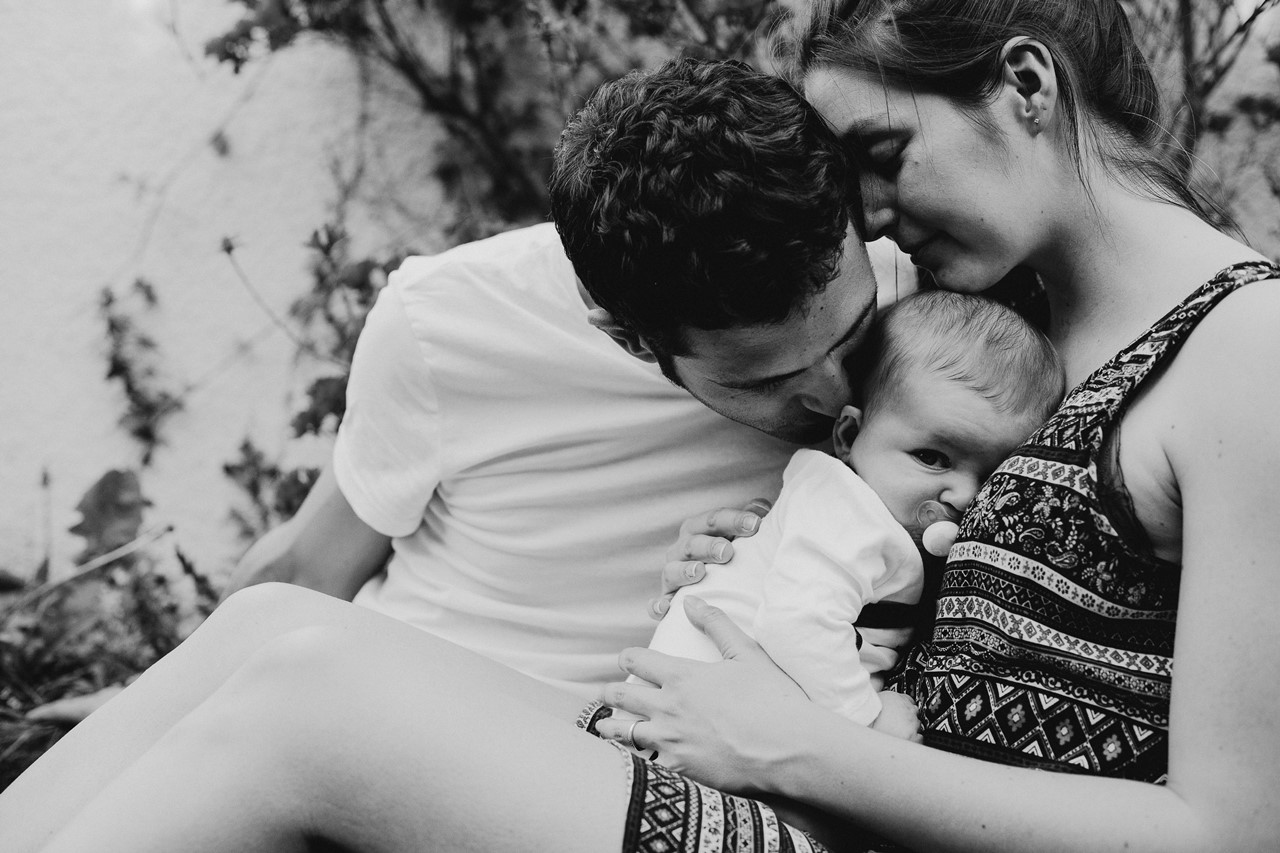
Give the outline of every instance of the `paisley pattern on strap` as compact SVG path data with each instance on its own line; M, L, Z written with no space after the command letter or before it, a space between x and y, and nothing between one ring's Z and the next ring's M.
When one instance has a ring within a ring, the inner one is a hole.
M1167 774L1167 739L1172 658L1181 566L1154 557L1144 545L1124 538L1100 496L1097 462L1104 438L1146 376L1174 355L1200 320L1225 296L1249 282L1280 278L1280 267L1253 261L1223 270L1071 392L1055 415L989 479L966 514L943 576L933 637L909 654L898 687L913 695L921 709L922 731L929 745L1004 763L1162 782Z

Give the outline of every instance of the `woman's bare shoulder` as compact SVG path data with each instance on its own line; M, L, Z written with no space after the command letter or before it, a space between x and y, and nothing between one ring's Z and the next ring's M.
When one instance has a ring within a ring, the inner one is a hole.
M1212 459L1224 453L1280 454L1280 348L1280 279L1249 284L1226 296L1197 326L1157 384L1163 414L1169 425L1167 448L1176 467L1186 469L1213 464Z
M1280 281L1248 285L1229 295L1204 318L1188 338L1178 356L1137 395L1124 416L1119 463L1138 518L1159 557L1179 562L1182 556L1184 491L1197 489L1224 472L1223 455L1274 451L1280 458L1280 441L1268 440L1269 433L1280 426Z
M1241 383L1255 383L1258 391L1274 386L1280 379L1280 362L1275 358L1280 352L1280 276L1241 287L1227 296L1203 318L1188 338L1169 374L1187 383L1187 392L1217 397L1228 388L1238 388Z

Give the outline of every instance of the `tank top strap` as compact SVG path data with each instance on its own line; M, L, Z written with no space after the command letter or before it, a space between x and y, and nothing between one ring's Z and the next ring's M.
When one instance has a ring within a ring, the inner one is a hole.
M1133 393L1154 370L1174 355L1199 322L1226 296L1243 286L1258 281L1280 278L1280 266L1269 262L1247 261L1227 267L1199 288L1069 393L1059 410L1059 414L1039 436L1042 444L1068 450L1092 452L1099 449L1107 426L1113 422Z

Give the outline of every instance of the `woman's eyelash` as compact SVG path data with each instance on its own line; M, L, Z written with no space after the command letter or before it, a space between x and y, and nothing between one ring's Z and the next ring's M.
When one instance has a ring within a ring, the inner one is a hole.
M898 144L886 145L882 144L874 147L870 153L869 159L873 167L882 170L889 170L895 168L899 164L902 151L902 146Z

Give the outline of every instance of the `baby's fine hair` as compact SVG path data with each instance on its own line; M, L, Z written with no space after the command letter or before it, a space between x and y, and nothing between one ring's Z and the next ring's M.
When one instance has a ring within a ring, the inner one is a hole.
M870 407L896 393L911 370L928 370L960 383L989 400L1000 413L1030 413L1043 422L1056 409L1064 394L1065 376L1060 359L1047 337L1013 310L985 297L941 291L925 291L908 297L885 310L875 328L871 351L876 354L863 383L864 406Z

